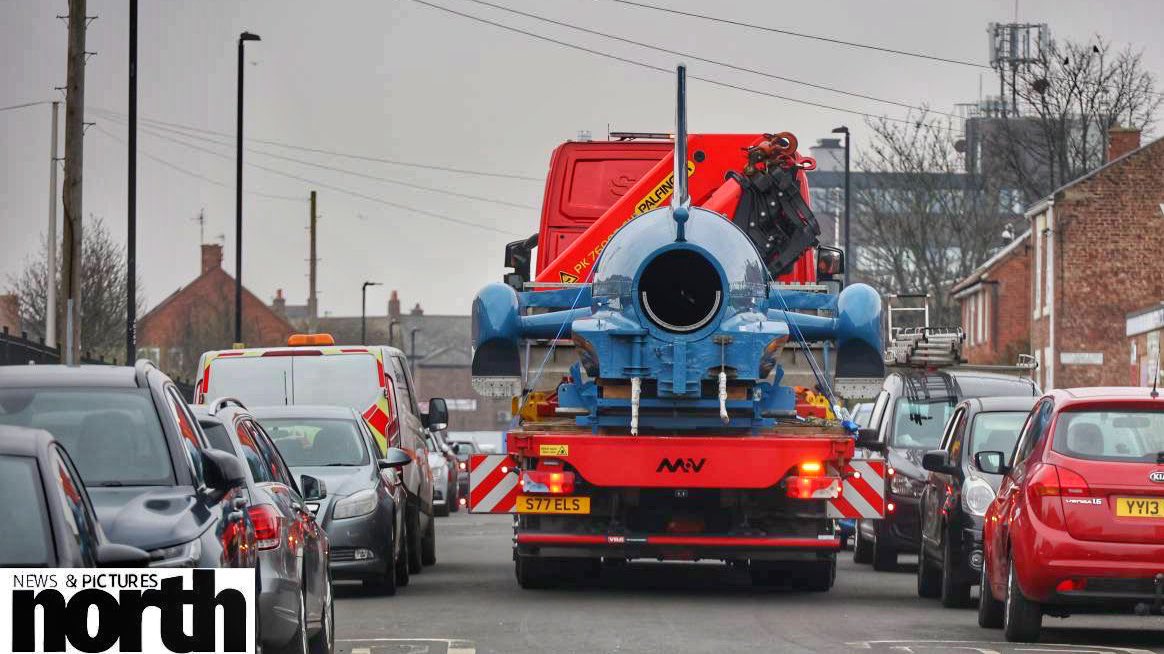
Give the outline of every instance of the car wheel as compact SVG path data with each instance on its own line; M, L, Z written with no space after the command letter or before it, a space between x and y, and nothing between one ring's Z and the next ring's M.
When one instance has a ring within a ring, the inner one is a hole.
M421 531L419 513L418 509L409 509L407 513L408 517L407 523L406 536L408 543L408 569L411 574L417 574L421 573L423 569L422 554L422 545L423 535Z
M1040 635L1042 619L1042 608L1038 603L1028 600L1022 593L1017 581L1013 557L1009 562L1008 568L1007 587L1003 625L1004 635L1008 642L1034 642L1038 640Z
M873 552L872 543L862 537L859 528L853 535L854 542L853 549L853 562L859 564L869 564L873 562Z
M334 650L334 599L332 591L332 582L330 573L326 575L324 596L320 628L318 632L309 639L308 646L310 654L333 654Z
M308 642L306 624L306 589L300 588L298 595L297 615L298 627L295 633L285 646L278 650L279 654L308 654Z
M952 543L948 537L943 549L942 574L940 592L941 605L948 608L963 608L970 605L971 584L960 579L959 572L961 568L961 563L954 553Z
M882 527L880 526L883 521L879 521L875 527L875 538L872 545L872 562L874 570L879 571L893 571L897 569L898 552L890 543L888 538L882 536Z
M393 572L397 587L403 587L408 586L410 582L409 559L408 553L410 540L407 536L407 524L403 526L404 532L401 536L400 552L392 559L393 563Z
M922 598L932 599L939 597L941 593L942 573L934 567L923 543L919 549L917 573L917 595Z
M978 609L978 623L980 627L995 629L1003 627L1003 619L1004 603L994 598L989 581L989 575L987 569L986 558L984 557L983 567L980 578L980 595Z
M436 564L436 547L435 520L430 519L428 528L426 531L422 540L422 549L421 554L422 564L426 566L431 566Z
M449 506L447 500L443 505L437 506L435 504L433 508L434 512L434 516L439 517L445 517L449 516L450 512Z

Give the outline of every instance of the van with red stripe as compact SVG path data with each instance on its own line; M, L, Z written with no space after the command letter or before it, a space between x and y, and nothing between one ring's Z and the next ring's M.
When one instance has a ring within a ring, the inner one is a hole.
M328 405L350 407L360 412L374 434L382 456L390 446L401 448L412 457L413 463L401 469L407 492L406 530L409 546L410 572L419 573L422 566L435 563L435 527L433 519L433 480L427 457L426 430L444 428L448 413L442 398L429 399L429 412L421 413L405 354L397 348L379 345L339 346L329 334L295 334L290 337L286 347L237 349L206 352L201 355L197 371L194 402L199 404L216 397L235 397L250 406L289 405Z

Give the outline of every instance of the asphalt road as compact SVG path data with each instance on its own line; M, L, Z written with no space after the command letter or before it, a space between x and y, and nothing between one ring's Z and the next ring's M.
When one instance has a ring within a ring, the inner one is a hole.
M389 598L366 595L358 585L339 585L336 612L338 645L345 654L430 654L613 652L709 653L714 652L891 652L895 654L953 652L1048 654L1058 652L1097 654L1164 651L1164 617L1089 616L1066 619L1046 618L1042 642L1031 646L1001 643L1001 631L979 629L974 610L945 610L935 601L916 597L914 561L906 560L897 573L875 573L870 567L853 565L849 551L842 554L835 588L825 595L751 588L745 571L733 571L722 565L641 563L606 570L599 581L584 587L531 591L519 589L514 578L510 547L511 521L508 516L472 516L462 513L438 520L438 564L413 577L411 585Z

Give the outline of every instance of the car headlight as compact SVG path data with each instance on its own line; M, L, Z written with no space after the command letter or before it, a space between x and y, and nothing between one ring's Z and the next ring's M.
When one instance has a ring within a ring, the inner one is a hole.
M902 474L899 470L897 473L891 476L890 489L893 494L904 497L913 498L919 498L925 487L925 481L917 480Z
M150 567L176 568L185 567L196 567L201 557L202 551L202 542L198 539L174 546L150 550Z
M377 503L377 498L374 491L370 489L366 489L357 492L346 498L340 500L335 503L332 517L335 519L342 519L361 516L368 514L375 510Z
M996 496L994 489L986 480L976 476L970 476L964 481L961 496L963 508L967 513L977 516L983 516Z

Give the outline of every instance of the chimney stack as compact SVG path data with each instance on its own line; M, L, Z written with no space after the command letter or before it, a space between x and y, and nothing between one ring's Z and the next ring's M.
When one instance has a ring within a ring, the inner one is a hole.
M220 268L223 260L223 248L221 244L201 244L201 273L204 274L216 268Z
M410 315L415 316L422 316L424 312L419 302L417 302L410 312Z
M400 302L397 291L393 290L391 293L388 305L388 313L390 319L399 319L401 315L401 309Z
M1108 131L1108 146L1107 161L1109 162L1121 157L1130 152L1139 148L1141 144L1141 131L1135 128L1113 127Z
M282 289L277 289L275 297L272 303L272 310L279 315L286 318L286 301Z

